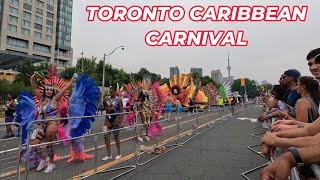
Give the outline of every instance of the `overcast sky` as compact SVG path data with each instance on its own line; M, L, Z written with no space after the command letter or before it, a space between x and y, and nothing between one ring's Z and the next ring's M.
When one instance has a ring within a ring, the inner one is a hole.
M74 50L74 61L79 57L82 50L86 57L96 56L101 59L104 53L109 53L116 47L120 45L125 45L125 51L116 51L110 59L111 64L118 68L122 68L128 72L137 72L141 67L145 67L151 71L161 75L164 77L169 77L169 67L176 66L180 67L180 72L184 73L190 72L190 67L198 67L203 68L203 75L210 75L211 70L220 69L225 77L227 74L227 52L230 51L231 73L236 78L246 77L260 81L265 80L272 83L277 83L280 76L284 71L290 68L296 68L304 75L310 75L305 58L308 52L312 49L319 47L319 36L320 24L319 20L320 14L320 3L317 1L309 1L305 2L284 0L280 2L275 0L263 1L235 0L231 0L224 4L217 0L197 0L193 1L179 0L161 0L150 2L142 0L138 3L134 0L120 0L114 1L92 0L74 0L73 15L72 42L72 46ZM119 5L127 6L136 5L180 5L185 7L186 11L195 5L210 6L231 5L309 5L308 15L306 22L283 22L277 23L263 22L257 23L247 22L243 23L215 22L198 23L190 21L187 15L183 21L177 23L173 23L168 21L164 23L156 22L145 23L141 22L132 23L130 22L87 22L87 13L85 10L87 5L108 5L112 6ZM227 30L231 29L236 31L242 28L245 32L245 39L249 41L248 47L213 47L209 46L205 47L150 47L145 44L144 39L147 32L155 29L161 32L166 29L174 31L179 29L186 30Z

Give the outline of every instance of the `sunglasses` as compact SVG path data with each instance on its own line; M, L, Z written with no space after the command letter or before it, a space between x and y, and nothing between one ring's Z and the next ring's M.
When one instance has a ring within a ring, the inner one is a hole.
M282 80L286 78L287 77L291 77L289 76L282 75L280 79Z

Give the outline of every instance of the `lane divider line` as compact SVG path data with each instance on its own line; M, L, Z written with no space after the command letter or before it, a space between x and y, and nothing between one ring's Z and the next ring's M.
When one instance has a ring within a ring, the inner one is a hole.
M100 171L108 168L114 165L125 161L134 157L134 155L136 154L132 153L127 155L126 156L119 159L105 164L98 167L97 166L97 171ZM77 180L81 178L82 177L93 175L95 173L94 169L92 169L85 172L73 177L73 178L67 180ZM173 140L177 137L178 137L178 135L176 135L161 141L163 145L164 144ZM185 135L193 131L192 129L190 130L188 130L179 134L179 136L181 136ZM198 128L201 128L208 125L210 123L212 123L212 121L209 122L199 126ZM228 116L228 115L221 117L213 121L213 122L221 119ZM157 144L154 144L150 146L153 146ZM206 116L208 116L207 114Z
M12 170L14 171L6 172L7 173L2 173L0 174L0 178L2 178L16 174L17 174L17 170ZM120 142L123 142L133 139L133 136L120 140ZM60 157L59 161L62 160L70 158L70 155L68 155ZM162 129L169 129L169 128L177 126L177 124L174 124L167 126ZM196 118L192 119L179 123L182 124L183 124L196 120ZM85 152L89 152L94 150L96 148L92 148L85 150ZM25 172L25 168L22 167L20 170L20 174L21 173ZM199 119L202 118L209 116L210 115L206 115L198 117ZM101 148L105 147L105 145L101 145L100 147L99 145L97 149L101 149ZM109 145L113 145L116 143L114 142L113 142ZM178 135L176 135L172 137L174 137L174 138Z

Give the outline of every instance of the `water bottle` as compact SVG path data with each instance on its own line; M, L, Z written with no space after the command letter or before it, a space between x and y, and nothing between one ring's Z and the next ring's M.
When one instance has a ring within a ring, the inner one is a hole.
M285 109L285 105L280 101L278 101L278 108L280 111L284 111Z

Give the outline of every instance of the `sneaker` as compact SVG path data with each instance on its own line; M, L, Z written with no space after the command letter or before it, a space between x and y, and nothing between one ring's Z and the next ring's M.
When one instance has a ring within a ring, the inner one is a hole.
M56 167L55 166L53 163L49 163L47 167L44 171L46 173L50 173L48 172L54 171L52 170Z
M44 167L46 163L46 161L45 160L41 160L37 168L36 169L37 171L41 171Z
M115 160L119 159L123 156L120 155L117 155L115 158Z
M145 136L146 141L148 141L149 143L150 140L148 136Z
M144 142L142 138L142 137L139 136L138 139L138 141L143 142Z
M107 156L101 159L104 161L111 159L112 159L112 155L108 156Z

